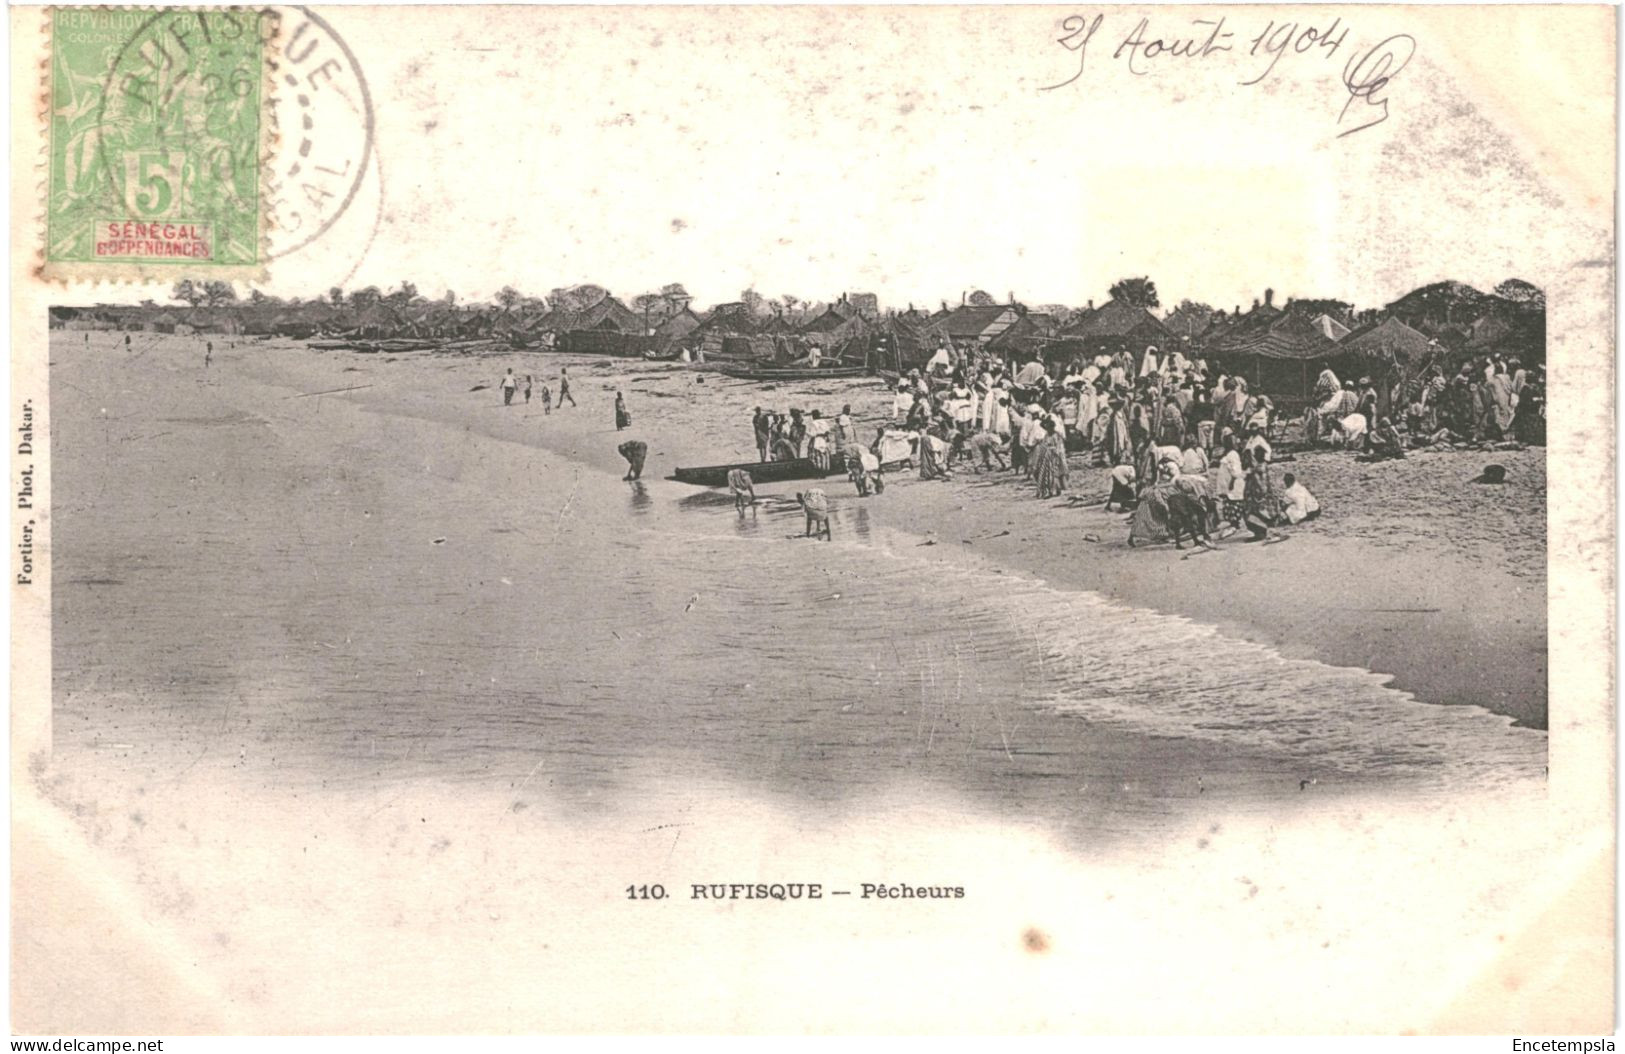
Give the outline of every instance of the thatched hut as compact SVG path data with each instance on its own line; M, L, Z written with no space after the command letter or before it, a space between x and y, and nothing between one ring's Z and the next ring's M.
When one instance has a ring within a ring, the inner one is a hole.
M1148 347L1155 346L1165 350L1175 343L1174 335L1147 309L1113 299L1060 331L1059 336L1081 341L1090 355L1111 354L1126 351L1138 359Z
M681 310L667 316L655 328L655 335L665 344L680 342L701 325L701 319L684 304Z
M1266 395L1291 413L1308 403L1320 371L1332 365L1339 354L1340 345L1329 338L1311 320L1296 314L1278 314L1270 317L1260 317L1253 325L1236 325L1206 347L1206 354L1211 364L1234 376L1244 377L1253 393Z
M1389 414L1398 392L1402 391L1406 382L1416 378L1436 364L1449 371L1452 356L1439 344L1397 318L1389 317L1353 332L1337 344L1338 354L1333 367L1344 379L1370 377L1377 389L1379 414Z

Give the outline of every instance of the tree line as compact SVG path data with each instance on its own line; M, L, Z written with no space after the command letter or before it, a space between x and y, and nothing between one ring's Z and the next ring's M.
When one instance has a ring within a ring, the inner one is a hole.
M492 302L504 312L536 313L585 311L612 294L605 288L593 283L556 287L543 296L527 295L511 285L501 287ZM374 285L348 291L336 286L315 300L363 311L377 305L396 308L429 303L410 280L387 292ZM827 302L786 294L770 298L751 288L741 292L738 302L751 314L764 318L774 316L801 317L824 310ZM182 280L175 283L169 298L196 307L226 307L240 302L232 282ZM1107 289L1111 299L1132 307L1155 310L1162 306L1155 282L1148 276L1120 278ZM636 295L626 302L633 311L645 314L680 310L693 300L682 283L672 282L656 290ZM1515 305L1544 309L1545 294L1531 283L1513 277L1495 286L1494 295ZM1333 299L1296 301L1302 311L1345 316L1351 309L1349 302ZM1033 306L1032 310L1047 314L1063 327L1084 310L1057 303ZM298 305L307 302L300 298L282 300L252 289L245 302L255 305L274 304ZM979 308L1000 304L988 291L977 289L964 296L965 303ZM1177 307L1193 314L1210 317L1216 310L1205 303L1185 299ZM437 302L450 307L457 303L457 294L448 289Z

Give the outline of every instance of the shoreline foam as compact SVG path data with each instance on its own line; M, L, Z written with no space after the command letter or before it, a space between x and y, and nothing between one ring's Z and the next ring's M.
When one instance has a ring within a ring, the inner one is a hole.
M1169 547L1129 551L1123 517L1090 509L1056 509L1031 497L1029 484L1006 474L979 477L962 469L950 483L920 483L908 473L893 476L885 496L858 499L842 477L824 481L838 510L865 504L873 523L939 542L930 555L949 562L968 555L1035 576L1059 589L1082 589L1161 613L1191 617L1233 637L1268 645L1286 656L1369 670L1392 678L1391 685L1429 703L1479 705L1537 730L1547 726L1546 587L1544 560L1544 450L1496 454L1514 467L1514 483L1506 488L1471 487L1482 454L1430 453L1386 465L1360 465L1344 454L1312 454L1277 471L1299 470L1329 510L1314 526L1291 531L1291 544L1261 548L1230 540L1222 553L1184 559ZM675 465L752 459L748 419L753 405L853 405L860 438L873 436L873 420L889 411L889 395L873 380L761 387L670 366L535 353L451 360L422 355L368 365L378 358L249 345L238 354L265 352L264 365L279 365L290 387L304 375L334 376L355 365L378 377L398 376L395 393L426 377L493 378L509 365L555 383L559 365L568 365L582 407L543 415L536 404L495 422L480 415L504 410L494 392L415 390L393 399L376 389L355 393L355 401L382 412L419 416L538 446L605 472L625 471L613 448L628 435L650 443L645 486L694 492L660 478ZM616 389L628 390L635 424L623 437L610 428L610 402ZM1074 457L1072 494L1104 494L1103 471L1082 468ZM630 394L653 383L684 393L658 400Z

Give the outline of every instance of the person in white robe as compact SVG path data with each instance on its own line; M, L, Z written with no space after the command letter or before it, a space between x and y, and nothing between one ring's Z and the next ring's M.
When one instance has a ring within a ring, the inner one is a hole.
M1093 383L1086 382L1079 392L1077 399L1077 429L1086 436L1091 436L1095 420L1100 414L1102 407L1101 395Z
M900 421L904 420L913 404L913 393L906 381L900 381L893 399L893 421Z

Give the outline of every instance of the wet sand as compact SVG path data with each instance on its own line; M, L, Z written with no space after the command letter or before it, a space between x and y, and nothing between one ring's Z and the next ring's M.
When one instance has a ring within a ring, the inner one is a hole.
M842 544L826 549L800 538L802 519L779 488L762 488L762 506L740 519L725 496L655 478L680 456L659 435L698 435L697 408L732 410L745 390L711 375L652 373L627 385L637 435L655 440L654 463L642 487L621 483L608 362L573 364L581 407L545 414L537 401L505 407L493 386L502 362L322 356L300 348L220 347L206 372L180 340L121 353L59 352L56 495L56 742L63 753L115 758L132 772L223 761L253 782L331 784L424 777L519 782L540 763L552 793L591 811L618 789L603 761L674 765L692 783L715 771L791 802L851 809L893 780L920 780L1075 840L1126 836L1191 806L1244 808L1297 795L1303 779L1322 780L1329 795L1387 775L1345 755L1338 766L1307 752L1261 750L1268 728L1222 742L1179 737L1178 727L1098 724L1029 704L1060 689L1039 675L1051 653L1005 659L988 649L1035 647L1036 627L953 572L995 566L1008 588L1088 631L1108 614L1059 610L1033 590L1044 569L932 541L924 522L980 523L989 535L1022 498L1015 487L987 495L976 516L932 508L956 487L898 481L882 497L859 503L844 480L830 482ZM1162 566L1171 555L1102 548L1098 567ZM887 629L887 603L923 607L933 600L941 613ZM688 398L652 396L658 385L687 382ZM1372 695L1358 677L1335 680L1336 691ZM1199 632L1172 634L1208 661ZM1125 659L1112 659L1099 676L1121 677ZM763 633L739 632L738 621L761 620ZM1137 665L1131 644L1108 649ZM1073 645L1066 630L1042 649ZM855 533L875 552L849 551ZM1236 670L1237 689L1259 671Z
M839 510L865 505L869 523L933 543L932 558L1003 566L1063 588L1087 589L1137 606L1217 625L1230 636L1269 644L1287 655L1391 675L1395 686L1429 702L1479 705L1538 729L1547 723L1545 451L1414 453L1406 461L1365 465L1342 453L1311 453L1276 470L1298 474L1323 503L1319 521L1283 532L1290 543L1260 546L1229 539L1221 552L1187 556L1168 547L1129 549L1125 517L1099 511L1109 487L1104 474L1074 454L1069 497L1087 498L1083 506L1035 499L1030 484L1007 473L979 475L965 466L946 482L920 482L912 471L894 475L884 496L859 499L844 478L824 481ZM650 443L644 477L657 492L691 495L694 489L662 481L674 467L754 458L749 419L754 405L820 407L828 416L849 403L865 440L890 412L890 395L874 380L767 386L674 366L539 353L450 358L420 353L395 357L309 352L250 344L240 349L234 369L304 392L364 383L374 386L339 396L388 413L420 416L491 436L538 445L604 471L625 472L615 447L627 437ZM506 368L537 376L535 402L504 407L495 385ZM567 363L579 407L541 413L539 385L557 385L558 367ZM634 426L622 435L613 429L611 405L616 390L625 391ZM1469 483L1490 461L1508 466L1506 485ZM793 494L796 483L762 490Z
M1034 501L1027 486L963 474L948 484L894 477L884 496L861 500L832 478L837 544L804 541L778 486L752 517L737 520L725 497L662 480L672 467L748 455L748 409L767 400L875 415L887 397L870 383L764 391L717 375L608 360L572 360L577 410L503 405L495 383L509 365L557 384L557 357L318 354L297 346L219 340L207 373L196 338L137 338L134 351L53 343L55 478L56 755L33 758L34 785L51 809L25 812L18 843L64 870L55 885L96 905L72 943L77 960L23 972L16 1013L36 1031L392 1031L748 1029L827 1031L831 1016L874 1030L1071 1029L1239 1031L1264 1018L1295 1031L1424 1029L1566 871L1513 871L1566 845L1524 755L1544 734L1379 698L1376 712L1407 712L1420 754L1446 752L1451 718L1510 739L1474 738L1511 778L1471 784L1365 782L1294 754L1249 750L1256 729L1194 741L998 704L997 686L961 706L950 686L902 683L881 667L847 714L788 650L715 664L710 696L668 698L668 671L720 631L707 617L723 589L640 576L636 563L674 528L727 580L729 543L768 553L797 592L773 600L763 641L837 616L819 576L890 548L932 593L965 568L1045 581L1220 625L1236 650L1279 637L1286 653L1360 665L1439 689L1438 701L1479 701L1503 651L1530 662L1528 648L1471 614L1461 586L1394 594L1375 579L1481 581L1501 591L1506 620L1544 627L1544 569L1524 577L1486 557L1488 546L1538 550L1515 526L1538 460L1503 457L1515 484L1441 524L1353 539L1354 470L1303 462L1328 511L1320 533L1184 559L1170 548L1128 550L1121 518ZM627 905L628 882L783 881L963 885L962 904ZM1405 646L1353 641L1325 609L1355 603L1440 612L1363 612ZM140 994L87 1006L62 993L146 961ZM908 659L959 670L959 644L998 628L945 623L937 648ZM650 442L643 488L621 483L617 442ZM1293 569L1351 567L1328 593L1307 592ZM1334 708L1374 689L1319 674ZM591 532L602 534L603 563L565 561ZM625 390L635 426L617 435L611 409L616 388ZM18 948L61 947L20 917ZM1288 672L1237 670L1238 695ZM325 996L338 977L372 997L335 1004ZM1421 458L1400 471L1446 474L1479 458L1467 454L1438 469ZM619 995L613 1004L580 1000L583 976ZM600 596L556 626L560 596ZM1147 669L1211 658L1150 650ZM1450 631L1481 661L1455 663ZM588 684L559 692L564 669Z

